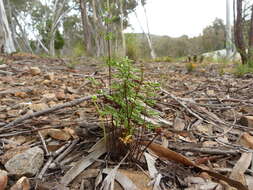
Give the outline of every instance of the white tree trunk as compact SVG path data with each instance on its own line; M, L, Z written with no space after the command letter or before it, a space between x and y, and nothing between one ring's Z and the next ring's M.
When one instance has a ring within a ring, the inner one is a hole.
M147 12L144 4L142 3L141 3L143 7L144 12L146 21L147 32L149 47L150 45L151 55L152 59L155 59L156 58L156 54L154 49L153 46L150 34L149 26L148 21Z
M7 53L11 53L16 51L12 37L11 31L9 27L7 18L6 13L4 7L3 0L0 0L0 48L2 48L3 47L5 52Z
M144 35L146 36L150 50L150 54L152 59L155 59L156 57L156 56L152 43L151 39L149 34L145 32L144 28L143 28L136 12L137 11L134 11L136 18L141 29L142 30Z
M231 11L230 0L226 0L226 54L227 58L230 58L232 54L232 35L231 24L230 20L231 16L230 13Z
M121 30L122 44L122 50L123 56L126 56L126 43L124 31L124 25L123 21L124 17L123 8L123 0L120 0L120 15L121 13L120 22Z
M53 11L54 9L54 13L52 21L52 25L50 31L50 36L49 49L50 55L55 56L55 37L56 31L60 22L72 8L68 9L69 10L64 11L64 5L68 2L65 0L56 0L54 6Z

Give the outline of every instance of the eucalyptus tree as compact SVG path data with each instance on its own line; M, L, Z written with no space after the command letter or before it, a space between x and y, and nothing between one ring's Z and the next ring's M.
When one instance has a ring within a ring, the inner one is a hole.
M147 12L145 5L146 1L145 0L141 0L141 4L143 8L146 21L146 23L147 33L144 32L146 35L150 49L150 52L152 59L155 59L156 57L155 49L153 47L152 39L151 39L148 21Z
M231 6L230 4L231 0L226 0L226 53L227 58L231 58L230 57L232 53L232 34L230 16L231 18Z
M30 42L29 38L33 32L32 21L31 15L32 11L36 10L37 5L39 1L27 0L5 0L6 4L6 8L8 13L8 18L11 28L10 26L13 35L15 44L19 50L31 52L33 52Z
M10 53L14 52L15 50L14 42L13 41L11 31L8 22L5 9L3 2L3 0L0 0L0 45L1 51L5 52Z
M41 49L47 53L55 56L55 49L62 48L63 44L62 30L59 29L63 27L63 19L68 16L70 12L75 4L74 0L17 0L5 0L9 5L9 20L12 21L12 26L13 31L19 40L19 46L21 47L21 50L27 51L32 51L31 44L31 39L33 43L33 48L35 45L37 50ZM22 45L20 42L23 42Z
M241 56L242 64L248 64L253 67L253 5L251 1L241 0L234 0L234 9L237 10L233 12L237 13L234 15L235 25L234 27L235 43L237 50Z
M98 56L104 56L106 53L108 48L105 42L106 33L112 34L111 39L112 44L111 45L113 50L119 54L121 52L122 55L125 55L126 49L125 40L125 36L123 32L125 28L129 25L128 20L128 15L136 8L138 4L138 0L109 0L109 4L107 0L79 0L79 3L81 14L83 28L83 32L85 47L88 54Z

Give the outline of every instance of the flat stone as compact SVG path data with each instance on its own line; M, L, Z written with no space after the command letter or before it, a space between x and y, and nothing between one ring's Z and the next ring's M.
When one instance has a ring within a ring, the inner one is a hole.
M41 72L40 68L38 67L31 67L30 70L31 74L35 76L35 75L39 75Z
M43 99L50 101L52 100L56 100L56 95L53 93L48 93L43 95Z
M35 148L31 148L22 153L16 155L9 160L7 162L5 165L6 170L11 174L19 176L25 175L29 175L33 176L38 172L42 165L44 160L44 153L42 149L38 147L33 147Z

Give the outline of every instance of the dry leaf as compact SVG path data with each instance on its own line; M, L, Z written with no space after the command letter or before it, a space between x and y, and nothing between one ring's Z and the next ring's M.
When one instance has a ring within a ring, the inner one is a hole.
M16 92L14 95L17 97L24 98L28 97L27 93L25 92Z
M204 134L208 136L214 135L213 134L213 127L211 125L205 124L207 125L199 125L194 128L199 132L199 133Z
M63 130L70 135L75 139L79 138L78 137L78 135L77 135L75 130L74 129L65 127Z
M177 117L176 117L173 124L173 128L178 131L183 131L185 127L185 123L184 122L181 118Z
M168 160L172 160L188 166L195 166L195 163L184 156L167 148L165 148L162 146L154 143L148 144L150 143L147 141L142 141L141 143L145 145L149 145L148 148L152 150L159 158L164 158Z
M2 170L0 170L0 190L5 190L6 187L8 182L8 173L6 171Z
M247 184L249 188L249 190L253 190L253 177L248 175L245 175L245 177Z
M253 136L252 136L248 133L244 133L241 137L239 141L239 144L247 148L249 148L253 149Z
M246 182L244 174L246 170L247 170L251 163L252 157L252 153L242 153L241 157L237 162L232 171L230 175L230 178L241 182L242 184L246 185Z
M61 179L61 183L66 186L76 177L84 170L88 167L95 162L96 158L97 159L106 152L106 148L104 139L102 139L98 142L100 143L95 144L91 149L93 150L89 155L84 158L83 158L79 161L68 171L67 172Z
M157 175L158 172L155 166L156 158L148 153L145 152L144 154L147 164L150 177L153 178Z
M54 76L55 77L53 72L49 73L46 73L45 78L46 79L50 80L54 80Z
M64 141L68 141L71 137L69 133L67 133L63 130L57 129L48 129L48 135L55 139Z
M23 177L19 179L16 184L12 186L10 190L30 190L31 186L30 188L30 183L28 178L27 177Z
M214 172L210 170L197 165L192 161L186 157L180 154L169 149L165 148L162 146L154 143L150 143L147 141L142 141L141 144L145 145L149 145L148 148L152 150L159 158L163 158L168 160L172 160L185 165L188 166L192 166L197 168L207 173L211 176L217 179L222 180L226 182L233 187L235 187L241 190L248 190L248 188L240 182L226 177L218 173Z
M57 92L55 94L57 99L60 100L64 100L66 97L65 93L62 91Z

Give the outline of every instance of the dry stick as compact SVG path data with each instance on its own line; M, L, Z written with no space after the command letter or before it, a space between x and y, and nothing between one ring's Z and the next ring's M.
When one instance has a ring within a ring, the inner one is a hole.
M42 179L44 174L45 174L46 170L48 169L53 160L53 156L49 157L49 158L44 166L41 171L38 175L37 179L41 180Z
M65 150L67 146L68 147L70 143L67 143L67 144L57 150L50 156L48 160L44 166L41 170L39 174L37 175L37 179L41 180L43 177L43 176L53 161L55 157L59 155L63 150L64 152L64 148Z
M203 121L204 119L200 117L200 116L195 113L190 109L181 101L179 101L179 99L175 96L172 94L161 88L162 92L166 93L167 94L173 99L176 101L187 110L187 111L198 119Z
M49 156L50 154L48 150L47 146L45 142L45 140L40 131L38 131L38 134L41 140L43 146L46 152L46 156Z
M232 93L234 93L249 87L252 85L253 85L253 82L250 83L244 86L239 88L232 91Z
M67 154L71 152L77 143L78 143L79 139L75 139L67 149L54 160L55 163L59 163Z
M13 73L11 72L0 70L0 74L9 75L13 75Z
M0 132L3 131L8 128L15 126L15 125L24 121L31 118L36 117L53 112L61 109L66 107L70 107L76 105L77 105L85 101L92 99L93 96L89 96L85 97L68 102L57 106L55 106L51 108L36 112L32 114L22 116L11 122L0 129ZM98 97L104 96L102 95L94 95Z
M200 147L202 148L192 147L187 147L181 146L169 145L169 148L178 150L179 151L185 151L201 153L208 154L229 155L236 155L241 152L240 151L234 150L223 150L212 148L204 148Z
M215 122L219 122L217 123L222 124L226 126L230 126L230 128L224 133L221 135L222 136L231 131L233 128L234 127L236 127L242 128L242 126L234 124L229 123L219 120L218 120L214 118L210 118L212 122L208 121L204 119L200 116L187 107L182 101L179 101L179 98L178 98L172 94L163 89L161 89L162 91L163 92L167 94L172 98L175 100L181 105L191 114L197 118L202 121L205 121L211 124L216 125ZM210 138L216 138L220 136L218 136L214 136ZM232 127L231 125L232 125L234 126ZM245 126L244 128L246 128Z

